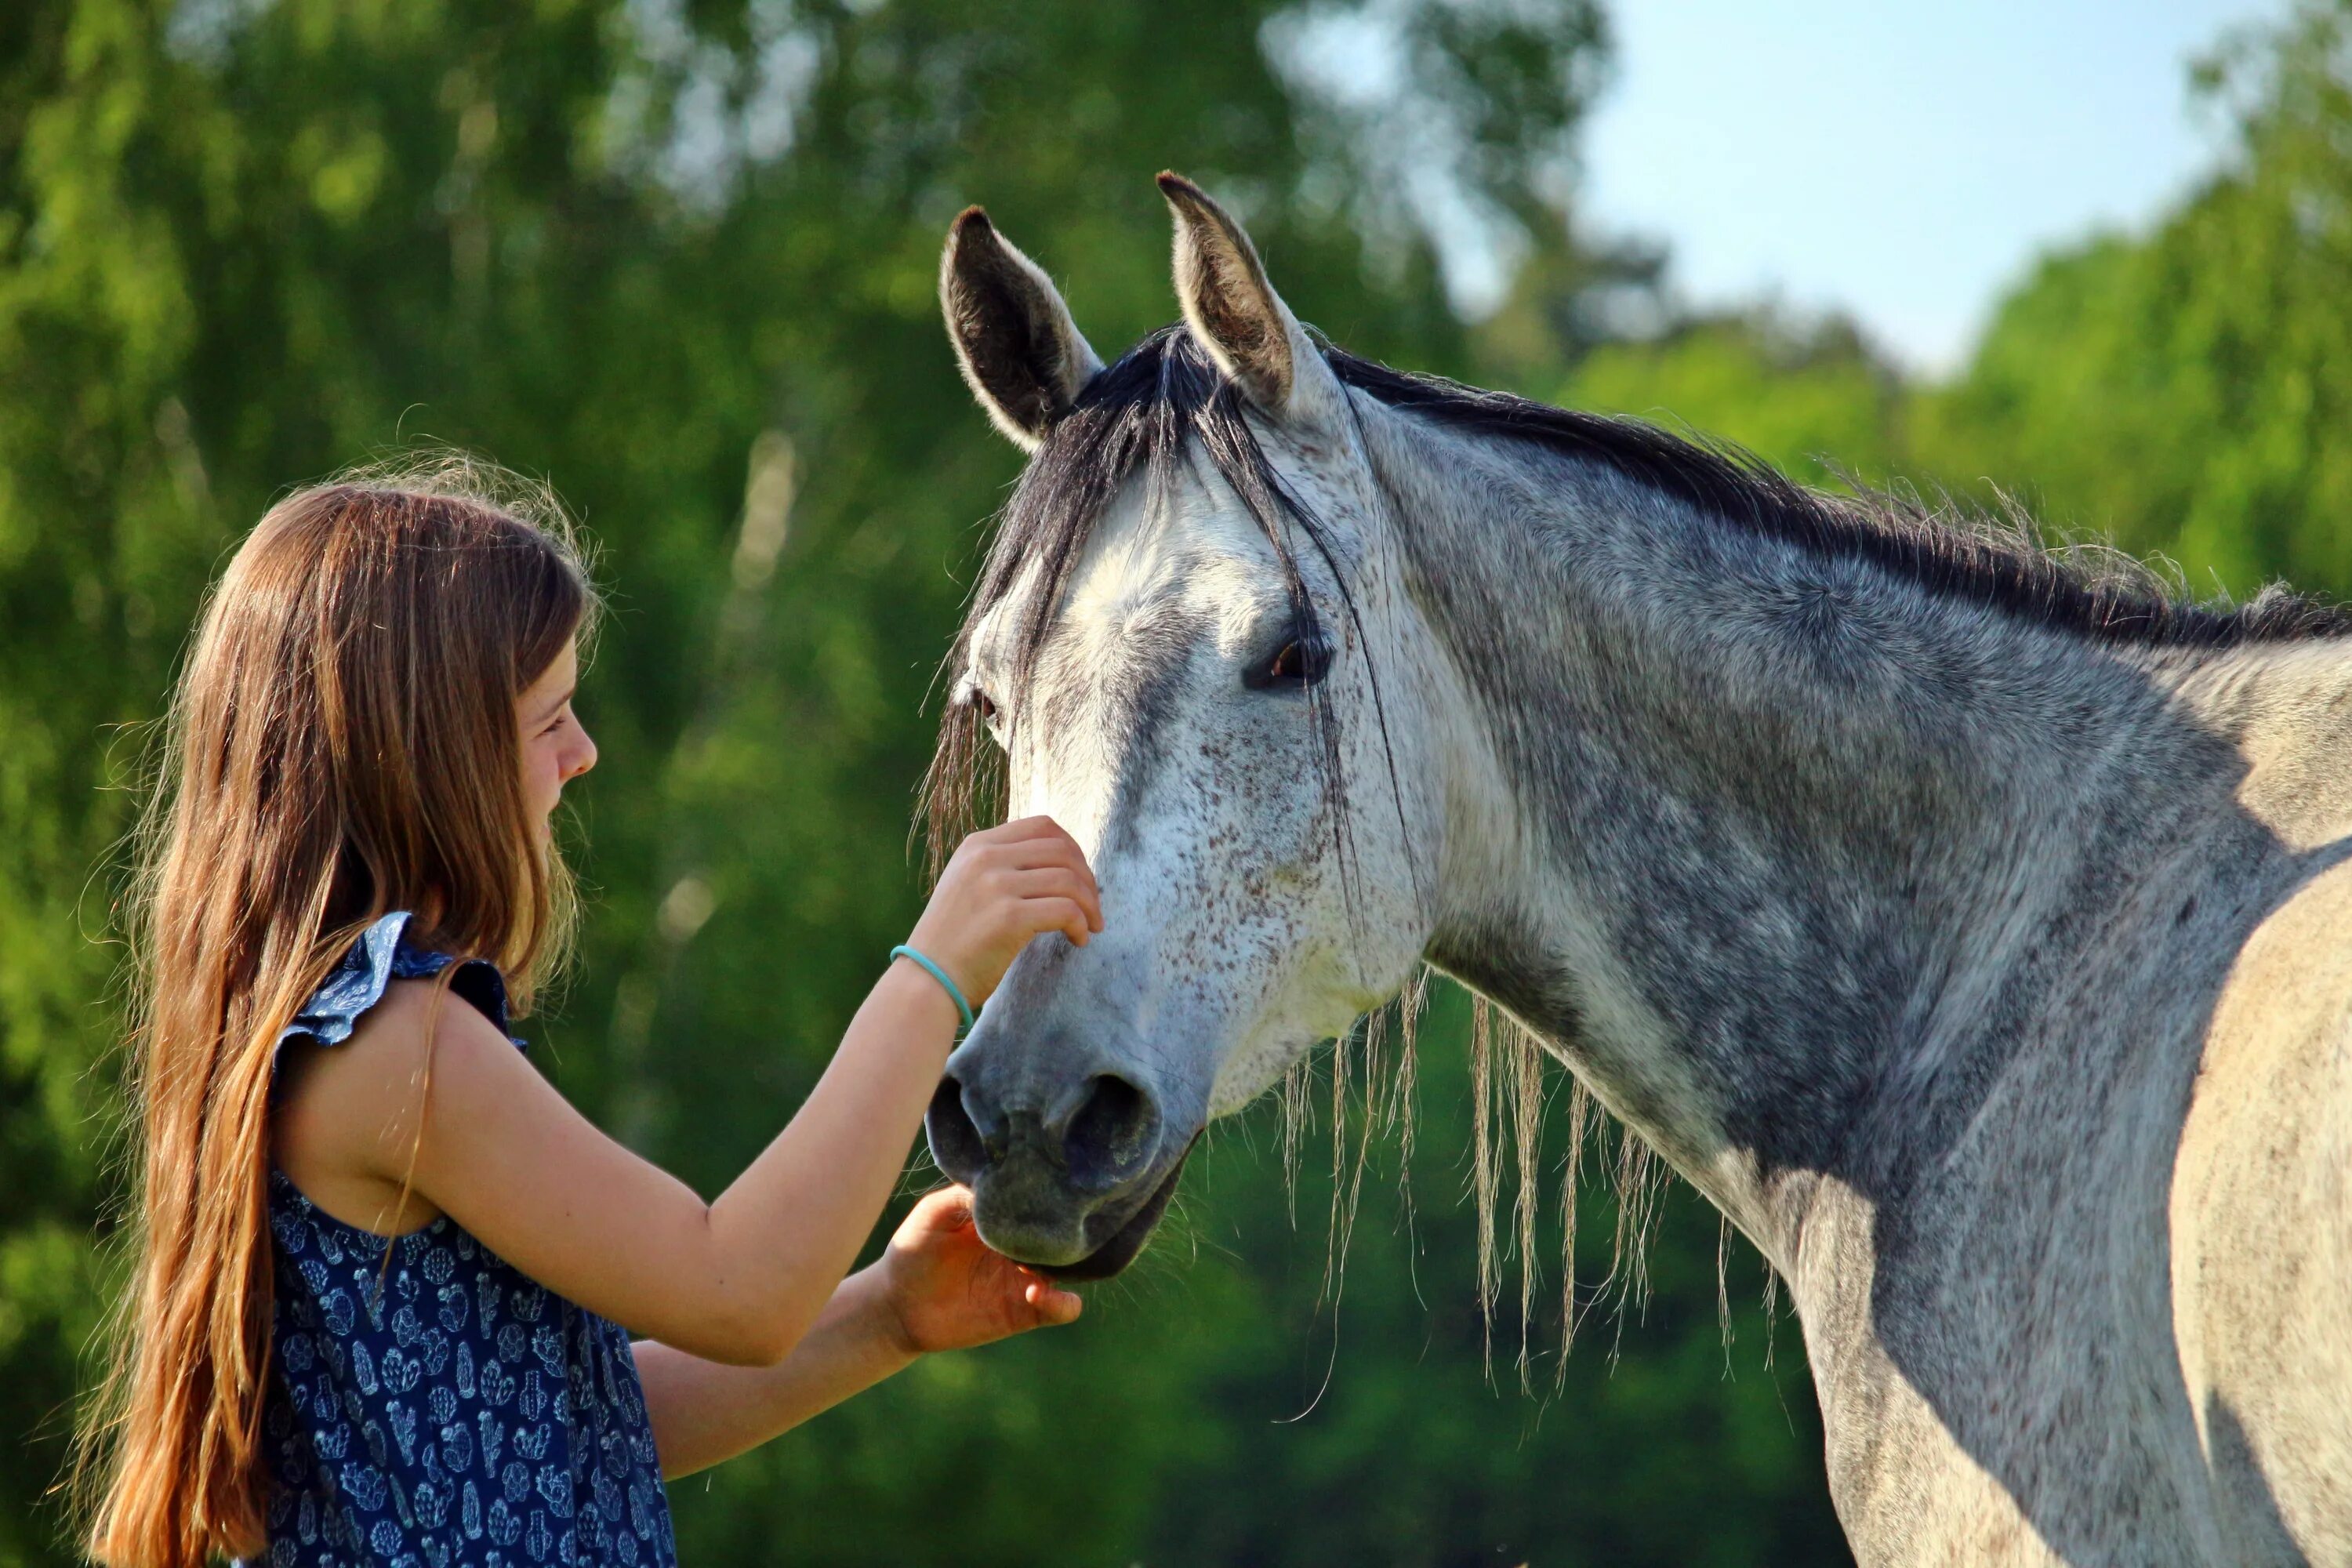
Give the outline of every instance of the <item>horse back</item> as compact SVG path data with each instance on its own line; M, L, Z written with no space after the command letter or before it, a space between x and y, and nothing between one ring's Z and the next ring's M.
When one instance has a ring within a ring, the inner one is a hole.
M2215 1512L2238 1562L2352 1562L2352 861L2321 871L2268 917L2243 946L2213 1011L2174 1168L2169 1206L2173 1310L2181 1368L2214 1488Z

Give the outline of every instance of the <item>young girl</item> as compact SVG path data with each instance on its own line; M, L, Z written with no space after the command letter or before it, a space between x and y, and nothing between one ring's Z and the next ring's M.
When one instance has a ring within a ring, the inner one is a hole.
M331 482L275 506L238 551L206 608L173 705L173 781L156 816L140 923L144 988L132 1080L144 1147L135 1226L140 1249L112 1395L91 1430L100 1483L90 1550L116 1568L195 1568L222 1553L275 1564L670 1563L675 1556L662 1482L742 1452L905 1365L914 1355L1073 1321L1080 1301L985 1249L958 1190L922 1199L876 1265L844 1279L887 1195L959 1027L1028 940L1050 931L1083 944L1100 920L1082 852L1049 820L1017 822L967 839L796 1118L712 1204L590 1126L527 1062L506 1028L562 951L569 890L549 826L562 789L597 759L572 700L594 596L558 517L537 522L462 466L437 480Z

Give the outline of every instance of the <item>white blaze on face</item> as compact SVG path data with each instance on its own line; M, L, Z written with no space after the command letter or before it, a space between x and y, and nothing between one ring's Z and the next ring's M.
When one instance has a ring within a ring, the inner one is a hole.
M1301 537L1299 557L1332 663L1313 700L1331 703L1340 727L1337 788L1307 690L1247 681L1298 632L1276 553L1235 497L1197 482L1197 469L1155 502L1139 478L1096 526L1024 693L1007 689L1034 577L1023 580L975 628L969 679L992 697L1008 756L1012 814L1053 816L1086 848L1102 886L1106 931L1077 952L1041 941L1007 978L1005 1026L1037 1041L1075 1036L1150 1087L1178 1122L1238 1110L1318 1040L1333 1036L1403 984L1425 935L1396 798L1363 670L1367 638L1349 619L1328 570ZM1370 641L1393 643L1367 620ZM1342 876L1342 833L1352 858Z

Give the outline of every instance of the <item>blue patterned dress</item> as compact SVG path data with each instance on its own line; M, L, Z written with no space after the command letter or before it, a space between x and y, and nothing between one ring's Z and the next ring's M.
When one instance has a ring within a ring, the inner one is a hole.
M388 1244L318 1209L274 1166L268 1194L276 1265L272 1370L263 1436L270 1485L268 1553L250 1568L436 1568L577 1564L675 1568L675 1546L655 1447L628 1338L621 1328L559 1297L501 1260L446 1215ZM456 961L404 941L408 914L392 913L370 928L281 1037L341 1046L394 979L435 976ZM506 1029L505 985L493 965L467 961L450 978L450 989Z

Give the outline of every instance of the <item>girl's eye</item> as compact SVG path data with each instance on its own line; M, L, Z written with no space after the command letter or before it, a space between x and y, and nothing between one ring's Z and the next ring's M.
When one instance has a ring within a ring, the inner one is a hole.
M1302 633L1290 637L1273 655L1244 673L1244 685L1252 689L1302 689L1318 682L1328 672L1330 663L1329 647L1317 633Z

